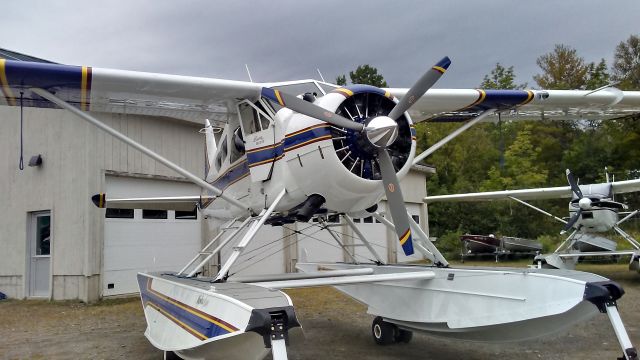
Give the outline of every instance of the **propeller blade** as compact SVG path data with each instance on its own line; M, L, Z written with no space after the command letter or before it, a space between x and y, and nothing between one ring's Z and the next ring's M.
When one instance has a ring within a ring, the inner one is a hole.
M576 212L573 217L572 216L561 232L561 234L563 234L573 227L573 226L581 216L582 210L580 207Z
M386 150L382 148L378 150L378 160L380 167L381 173L386 195L395 229L404 252L408 256L414 253L410 226L406 209L399 182L393 165L390 157Z
M360 131L364 130L364 125L353 121L334 113L312 103L280 91L270 88L263 87L262 90L261 95L281 105L301 114L344 128Z
M412 86L388 115L391 119L396 120L406 111L435 84L448 68L451 63L449 57L445 57L430 69Z
M569 169L566 169L566 175L568 182L571 187L571 188L574 193L578 198L578 199L582 199L583 195L580 188L577 184L573 175Z

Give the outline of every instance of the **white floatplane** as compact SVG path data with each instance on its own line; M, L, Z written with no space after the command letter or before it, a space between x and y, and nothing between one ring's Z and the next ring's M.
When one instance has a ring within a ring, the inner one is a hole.
M540 269L452 268L416 223L407 214L399 182L415 164L479 121L495 121L497 112L505 117L530 119L613 118L640 112L640 92L625 92L609 87L597 91L429 89L450 66L448 57L433 65L410 89L384 89L360 85L341 87L315 80L267 84L71 66L0 60L1 102L11 106L61 107L121 140L200 186L205 191L201 197L113 199L100 192L92 199L99 207L177 209L198 207L207 216L229 220L216 237L182 269L174 273L139 274L140 291L148 326L146 336L156 348L187 359L232 358L261 358L270 346L274 359L285 359L288 333L299 325L291 301L279 288L333 285L370 306L368 311L377 316L371 328L376 343L408 340L413 329L455 337L480 340L495 340L493 333L511 340L526 339L559 330L601 311L608 314L626 359L638 359L618 314L616 301L623 293L619 285L596 275L574 272L548 272ZM298 264L307 274L291 274L253 279L229 279L229 270L263 225L278 225L315 218L339 242L324 216L340 213L377 261L368 264L311 264ZM133 113L195 120L212 119L204 124L207 144L204 180L96 119L91 112ZM431 266L387 265L351 220L372 215L395 232L406 256L416 251L431 262ZM460 128L416 157L416 135L412 117L418 121L470 120ZM225 246L232 246L232 253L211 278L198 276L204 266ZM377 205L386 196L389 213L377 212Z

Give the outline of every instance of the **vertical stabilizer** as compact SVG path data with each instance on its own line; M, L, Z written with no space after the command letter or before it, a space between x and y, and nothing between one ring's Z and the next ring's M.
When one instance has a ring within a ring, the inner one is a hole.
M214 135L213 128L210 123L209 119L205 119L205 127L203 130L206 139L205 146L205 180L209 181L209 177L210 171L213 166L214 161L217 151L217 147Z

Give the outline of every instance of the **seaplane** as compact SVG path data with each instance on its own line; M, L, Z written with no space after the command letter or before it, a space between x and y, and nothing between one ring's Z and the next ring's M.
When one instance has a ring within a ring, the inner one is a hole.
M567 168L565 172L569 186L510 190L487 192L445 195L428 196L423 200L428 203L445 202L512 200L552 218L564 224L561 234L571 231L570 235L550 254L541 254L534 257L534 262L540 266L552 268L573 269L580 257L630 256L629 269L640 271L640 243L619 226L637 215L640 210L628 211L628 205L615 200L615 195L640 191L640 179L635 179L620 181L610 181L609 174L605 171L606 182L602 183L579 185L571 171ZM557 198L571 198L568 205L569 215L568 220L562 219L524 200L556 199ZM597 235L614 230L631 245L632 250L616 251L617 245L616 241Z
M281 289L330 285L368 305L368 312L375 316L370 331L375 342L382 345L409 341L414 330L457 339L500 342L530 339L553 333L602 313L607 313L626 359L638 359L618 312L616 302L624 293L619 284L598 275L568 270L455 267L450 264L406 212L400 181L414 165L479 121L496 121L498 115L524 119L576 119L587 116L615 118L640 112L640 92L624 92L611 87L594 91L430 89L452 64L447 56L428 69L411 88L379 88L365 85L339 86L316 80L260 83L73 66L0 60L1 100L6 105L63 108L177 172L203 189L201 196L150 198L112 198L101 192L91 198L98 207L173 209L198 209L206 216L226 222L218 234L182 269L172 272L137 274L147 324L146 337L158 350L186 359L259 359L271 352L274 359L286 359L288 336L301 328L292 301ZM330 215L341 215L373 255L372 262L298 262L298 273L244 278L229 276L230 269L263 226L315 219L339 242L326 219ZM101 122L93 114L100 112L147 114L203 121L206 146L205 177L201 178ZM373 216L397 234L399 245L407 255L418 253L428 261L426 265L386 263L354 224L353 218ZM415 122L468 120L463 126L417 156ZM201 269L226 246L233 249L214 275L204 276ZM388 204L385 212L378 205L384 196Z

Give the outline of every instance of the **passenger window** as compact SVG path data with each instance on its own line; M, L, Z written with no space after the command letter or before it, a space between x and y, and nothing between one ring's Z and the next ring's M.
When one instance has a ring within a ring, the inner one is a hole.
M233 143L231 147L230 163L233 163L245 154L245 146L242 133L239 127L233 132Z

